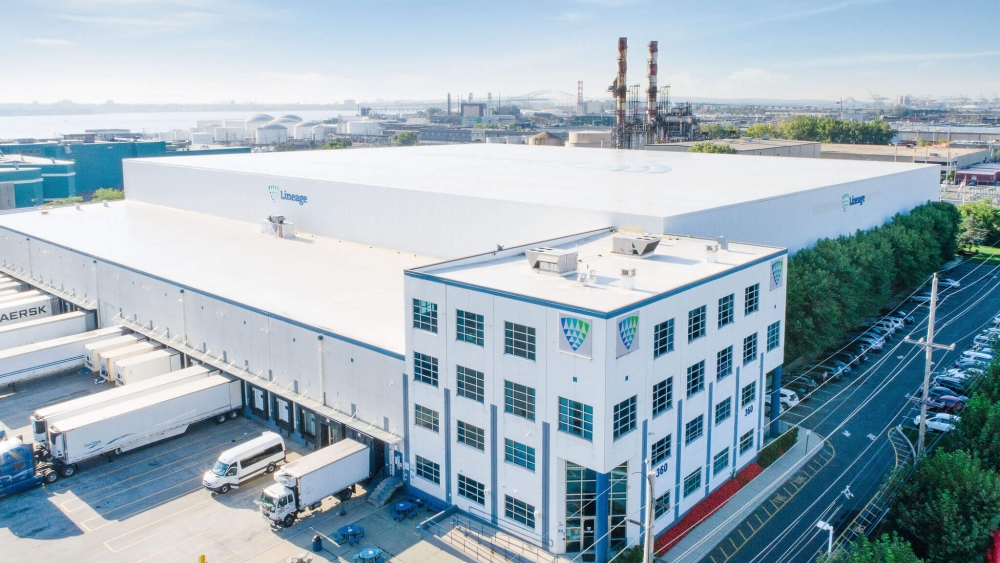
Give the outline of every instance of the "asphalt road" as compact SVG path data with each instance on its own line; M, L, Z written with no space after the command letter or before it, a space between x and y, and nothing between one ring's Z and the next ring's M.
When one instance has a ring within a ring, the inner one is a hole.
M827 439L827 445L811 464L789 477L789 481L702 560L711 563L776 563L811 562L827 548L828 532L816 528L817 521L844 522L835 530L838 537L850 522L855 512L862 510L875 494L887 474L899 463L898 453L890 442L887 431L899 425L912 427L919 406L909 398L922 384L924 369L924 353L921 347L903 342L903 337L911 333L913 339L926 337L928 305L904 305L900 310L913 312L916 322L896 332L881 354L870 355L867 363L839 381L826 384L808 401L782 415L783 420L812 430ZM934 353L934 359L939 370L949 366L972 344L972 339L1000 313L999 266L966 262L945 276L961 281L961 288L945 290L940 296L937 317L935 343L956 344L955 351Z

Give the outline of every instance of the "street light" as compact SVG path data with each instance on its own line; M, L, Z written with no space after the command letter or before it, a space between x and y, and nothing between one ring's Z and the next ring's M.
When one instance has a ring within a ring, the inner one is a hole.
M826 522L821 520L817 522L816 526L821 530L827 531L829 532L828 543L828 555L832 553L832 548L833 534L834 530L833 526Z

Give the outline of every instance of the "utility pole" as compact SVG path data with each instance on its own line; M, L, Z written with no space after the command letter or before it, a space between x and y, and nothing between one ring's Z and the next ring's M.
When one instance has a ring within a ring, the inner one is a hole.
M644 554L643 563L654 563L654 552L653 545L654 539L653 535L655 495L655 473L651 471L646 473L647 483L647 500L645 526L645 533Z
M954 344L946 346L934 343L934 332L938 287L938 279L936 272L932 279L931 298L929 304L928 331L926 339L914 341L908 338L903 341L923 346L925 350L925 366L921 402L921 411L917 452L917 462L925 455L925 443L927 408L929 396L929 386L933 363L932 355L935 349L954 350Z

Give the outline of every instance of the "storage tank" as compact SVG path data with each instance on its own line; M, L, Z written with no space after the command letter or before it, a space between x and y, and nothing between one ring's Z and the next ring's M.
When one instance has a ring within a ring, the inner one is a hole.
M289 122L294 123L302 123L303 119L297 115L291 114L285 114L278 117L277 121Z
M566 146L573 147L598 148L612 148L612 131L587 130L589 131L570 131Z
M275 119L271 116L266 114L258 114L245 121L245 129L248 133L256 131L257 128L273 121Z
M158 133L158 139L162 141L169 142L173 142L177 140L176 132L172 131L162 132Z
M192 145L211 145L214 141L213 137L213 133L196 132L191 134L191 141Z
M381 123L374 121L351 121L346 124L347 134L354 135L377 135L381 134Z
M240 119L227 119L223 121L223 127L230 128L237 128L246 131L246 120Z
M321 127L317 132L317 126L323 125L318 121L309 121L296 124L294 127L294 139L311 140L322 140L324 137L324 131Z
M255 132L255 142L258 144L268 144L276 142L285 142L288 138L288 130L282 125L275 123L271 123L257 128Z
M217 127L213 129L213 137L214 141L219 141L223 142L232 141L240 141L244 139L245 131L242 127L237 128L235 127Z

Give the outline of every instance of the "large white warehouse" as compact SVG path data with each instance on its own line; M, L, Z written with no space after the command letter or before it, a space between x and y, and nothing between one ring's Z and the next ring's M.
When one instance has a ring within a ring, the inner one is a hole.
M348 436L373 446L373 468L385 466L417 491L557 553L587 553L604 562L610 549L641 534L646 486L638 471L655 470L655 531L664 530L755 456L768 432L762 415L764 394L776 392L783 361L786 251L877 224L938 196L936 166L485 144L125 160L126 201L0 214L0 272L29 282L85 308L97 310L101 325L122 324L243 379L249 411L277 429L320 448ZM261 231L297 231L294 238L277 238Z

